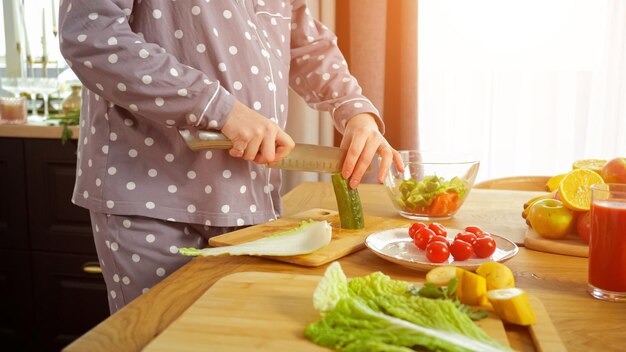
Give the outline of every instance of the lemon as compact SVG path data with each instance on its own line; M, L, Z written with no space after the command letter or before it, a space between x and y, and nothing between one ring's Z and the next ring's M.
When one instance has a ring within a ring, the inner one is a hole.
M564 176L559 185L558 191L559 197L566 207L575 211L586 211L590 210L591 196L590 186L594 184L603 184L604 182L601 176L597 173L588 169L581 168L573 170Z
M503 320L507 322L519 325L526 326L534 324L537 320L536 316L525 292L518 288L504 288L502 289L498 289L487 292L486 297L493 307L498 316Z
M581 159L583 160L579 160L575 161L572 165L572 169L574 170L579 169L588 169L600 174L601 171L603 167L606 163L607 162L606 160L596 159Z
M513 272L506 266L498 262L487 262L482 264L476 269L476 273L486 279L487 289L488 290L507 288L515 287L515 282Z
M565 174L560 174L552 177L547 181L546 186L549 192L552 192L559 188L558 187Z

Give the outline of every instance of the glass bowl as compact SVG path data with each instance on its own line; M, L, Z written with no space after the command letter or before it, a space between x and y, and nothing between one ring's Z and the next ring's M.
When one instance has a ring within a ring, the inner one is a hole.
M441 220L451 218L461 207L473 186L479 167L479 161L466 155L448 155L440 153L435 153L412 151L400 151L405 167L404 172L399 172L393 165L385 181L385 186L394 205L403 217L414 220Z

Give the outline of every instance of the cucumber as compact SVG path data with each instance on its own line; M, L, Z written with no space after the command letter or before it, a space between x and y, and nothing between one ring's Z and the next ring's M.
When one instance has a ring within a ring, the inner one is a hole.
M359 194L357 189L351 189L348 184L348 180L344 179L340 173L336 173L331 176L334 191L337 203L340 220L340 227L343 229L362 229L365 225L362 209L362 205L360 199Z

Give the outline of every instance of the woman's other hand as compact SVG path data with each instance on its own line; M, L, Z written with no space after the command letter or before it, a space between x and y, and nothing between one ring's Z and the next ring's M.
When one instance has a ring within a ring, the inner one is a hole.
M261 164L273 164L279 161L287 155L294 147L294 142L290 136L286 133L275 123L254 111L238 101L237 101L221 131L224 135L232 141L233 147L229 150L229 154L233 157L238 157Z
M360 114L351 118L348 122L345 129L341 144L341 148L348 150L342 168L342 176L347 179L350 179L349 187L355 189L359 184L370 165L375 155L380 155L381 159L377 177L378 183L383 183L384 179L389 171L392 161L394 162L398 170L404 170L400 154L393 148L389 144L380 132L374 117L368 114Z

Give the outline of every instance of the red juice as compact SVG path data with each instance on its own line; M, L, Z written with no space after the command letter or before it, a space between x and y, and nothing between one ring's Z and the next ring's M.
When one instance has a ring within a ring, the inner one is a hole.
M598 289L626 294L626 200L620 199L612 199L592 202L591 209L591 231L589 247L589 283Z

